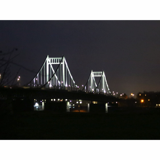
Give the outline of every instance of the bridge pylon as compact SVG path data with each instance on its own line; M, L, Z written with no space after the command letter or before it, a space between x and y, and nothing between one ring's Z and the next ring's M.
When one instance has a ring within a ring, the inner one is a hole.
M91 70L91 72L86 84L84 87L84 90L87 92L102 93L106 94L110 94L111 92L108 85L105 73L104 71L95 71ZM99 80L97 84L95 77L96 78L97 78L98 76Z
M34 77L28 84L28 86L33 87L38 87L55 88L64 88L68 87L69 88L73 88L76 86L75 83L75 82L72 76L66 60L64 56L60 57L49 57L49 55L48 54L43 64L38 72ZM55 70L54 67L56 64L57 66L57 68Z

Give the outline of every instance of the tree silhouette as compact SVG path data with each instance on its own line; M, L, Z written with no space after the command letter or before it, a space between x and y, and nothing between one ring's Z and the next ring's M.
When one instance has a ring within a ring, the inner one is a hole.
M7 85L12 85L14 81L14 80L19 72L20 70L20 67L19 69L19 70L18 70L16 75L13 75L15 74L11 72L11 68L10 68L12 63L14 63L13 59L14 60L19 54L15 54L18 50L17 48L13 48L12 50L8 52L3 52L1 49L0 54L0 87Z

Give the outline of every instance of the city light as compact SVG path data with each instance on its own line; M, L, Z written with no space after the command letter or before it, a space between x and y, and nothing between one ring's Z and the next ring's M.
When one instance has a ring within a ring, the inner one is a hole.
M139 102L144 103L144 99L140 99L142 100Z
M36 102L34 106L37 108L39 107L39 104Z
M133 92L132 94L131 92L131 96L134 96Z
M99 103L96 101L91 102L94 104L95 104Z
M20 81L20 78L22 77L18 76L17 81Z

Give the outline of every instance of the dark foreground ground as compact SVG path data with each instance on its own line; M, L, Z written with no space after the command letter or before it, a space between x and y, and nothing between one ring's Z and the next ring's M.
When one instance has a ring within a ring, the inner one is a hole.
M50 139L59 140L70 139L70 140L74 139L78 140L82 139L86 140L95 139L111 140L109 139L115 140L119 139L123 140L128 139L160 139L160 109L155 109L146 112L124 113L123 112L119 113L105 113L107 114L99 113L100 114L92 113L59 113L47 112L15 113L11 115L0 116L0 139L16 139L14 140L23 139Z

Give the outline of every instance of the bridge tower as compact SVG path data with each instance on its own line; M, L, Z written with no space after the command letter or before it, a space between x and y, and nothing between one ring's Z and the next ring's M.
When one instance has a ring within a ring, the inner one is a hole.
M64 56L60 57L49 57L49 55L48 54L43 64L38 72L34 77L29 83L28 85L32 87L47 87L51 88L56 87L62 88L67 87L76 87L75 82L72 76L70 71L66 60ZM57 66L57 68L55 70L54 67L56 64Z
M104 71L94 71L92 69L88 80L84 88L85 90L89 92L93 92L100 93L109 94L111 93L107 82L106 76ZM98 84L95 79L96 78L99 77L99 79Z

